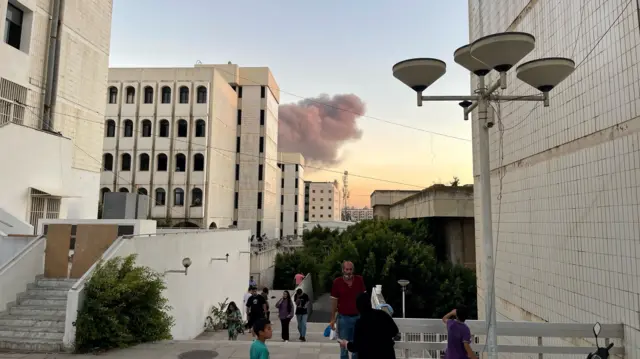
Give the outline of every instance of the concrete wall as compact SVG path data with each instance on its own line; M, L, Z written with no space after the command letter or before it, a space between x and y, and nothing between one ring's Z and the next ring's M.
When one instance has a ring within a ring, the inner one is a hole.
M413 218L436 217L459 217L472 218L474 214L473 186L466 186L454 187L442 185L434 185L420 192L396 202L390 206L390 218Z
M23 235L29 235L34 233L34 226L33 226L25 221L25 218L18 218L11 214L0 208L0 235L3 236L14 234Z
M24 292L28 284L33 282L36 276L43 274L44 268L44 254L46 242L43 236L39 238L34 238L8 261L3 264L0 262L0 301L0 312L7 310L7 305L16 301L18 294Z
M275 271L275 259L277 254L282 251L274 246L268 248L260 251L256 249L252 249L250 263L250 272L259 287L265 287L272 288ZM247 283L243 283L246 287ZM245 292L248 288L244 288Z
M640 273L637 264L640 258L638 216L640 205L637 194L640 187L640 75L640 35L636 4L625 0L588 1L496 0L479 2L470 0L470 40L501 31L526 31L537 37L536 49L521 62L548 56L572 56L579 68L551 93L550 107L520 102L509 102L500 104L504 133L496 126L490 131L494 236L497 250L496 288L498 320L522 320L593 323L597 321L625 324L626 358L640 358ZM480 200L475 200L478 283L479 316L484 317L484 287ZM532 90L515 78L515 71L510 71L506 95L533 94ZM478 184L478 164L474 161L474 176ZM500 338L506 342L520 342L515 338ZM477 141L477 129L474 125L474 145ZM488 84L497 78L492 72ZM536 345L534 338L526 343Z
M420 192L416 190L376 190L370 195L371 206L373 210L373 214L374 218L385 219L390 219L390 211L391 205L397 202Z
M6 263L27 246L32 239L33 241L33 237L27 237L21 236L17 237L13 236L0 236L0 266Z
M441 222L444 226L443 230L446 238L448 258L452 263L462 265L469 268L475 269L476 260L474 218L441 218Z

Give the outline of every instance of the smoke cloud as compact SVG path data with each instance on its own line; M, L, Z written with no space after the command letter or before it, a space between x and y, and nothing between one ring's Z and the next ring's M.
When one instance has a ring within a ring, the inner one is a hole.
M339 94L332 97L324 94L317 97L304 99L295 104L285 104L279 106L279 152L301 152L307 162L325 165L337 165L341 160L338 155L338 150L347 142L360 139L363 133L357 126L356 120L365 114L366 109L363 101L354 94Z

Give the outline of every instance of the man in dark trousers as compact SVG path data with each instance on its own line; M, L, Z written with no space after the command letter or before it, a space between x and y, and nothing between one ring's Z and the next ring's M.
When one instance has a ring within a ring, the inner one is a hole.
M337 315L338 335L339 338L350 342L354 341L354 332L355 324L359 316L359 312L357 308L356 301L357 297L362 293L366 292L366 288L362 276L358 275L354 275L354 267L353 263L349 261L345 261L342 266L343 275L335 279L331 290L332 309L330 327L335 330L336 318ZM349 359L349 351L345 348L341 348L341 359ZM352 352L351 359L357 359L357 354Z
M250 296L245 304L248 309L248 320L247 327L252 328L253 324L259 319L265 318L265 314L267 310L267 305L266 301L262 295L257 293L257 288L253 286Z

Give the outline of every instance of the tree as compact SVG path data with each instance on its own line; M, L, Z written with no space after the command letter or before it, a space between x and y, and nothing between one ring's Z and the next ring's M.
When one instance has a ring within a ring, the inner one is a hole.
M458 187L460 183L460 182L459 178L454 176L452 181L450 182L450 186L453 187Z

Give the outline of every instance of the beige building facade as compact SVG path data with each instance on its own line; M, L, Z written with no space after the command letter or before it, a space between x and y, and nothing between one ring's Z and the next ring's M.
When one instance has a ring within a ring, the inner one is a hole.
M315 182L307 181L305 184L305 221L310 222L341 221L340 215L341 213L340 204L340 190L337 181L331 182Z
M295 236L302 235L304 219L304 157L299 153L292 153L280 152L278 155L278 166L281 170L280 177L280 238L288 236Z

